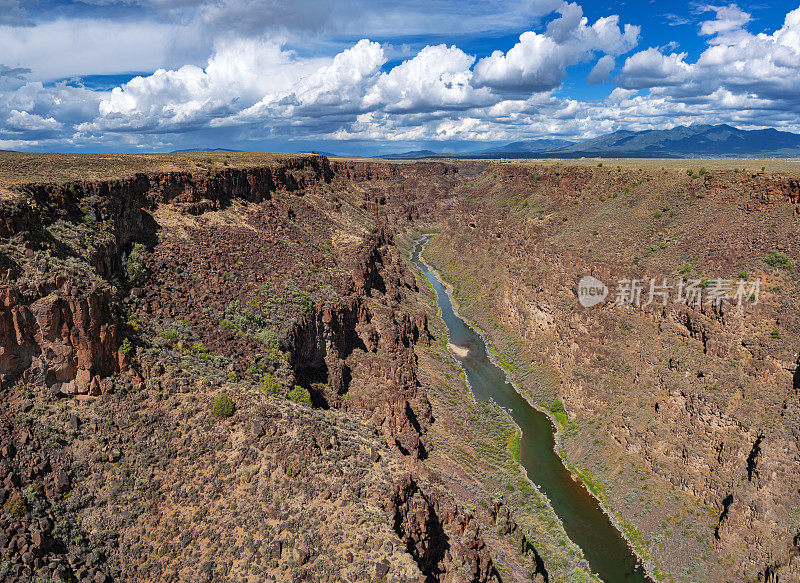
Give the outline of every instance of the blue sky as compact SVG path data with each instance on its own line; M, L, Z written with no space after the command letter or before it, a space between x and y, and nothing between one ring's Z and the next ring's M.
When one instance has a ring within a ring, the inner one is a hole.
M791 2L597 1L527 0L386 2L381 0L92 0L65 2L50 0L0 0L0 149L43 151L165 151L199 147L273 151L319 150L345 154L365 154L426 148L446 152L468 151L517 140L554 137L578 140L619 129L644 130L703 123L728 123L745 129L771 127L800 133L800 5Z

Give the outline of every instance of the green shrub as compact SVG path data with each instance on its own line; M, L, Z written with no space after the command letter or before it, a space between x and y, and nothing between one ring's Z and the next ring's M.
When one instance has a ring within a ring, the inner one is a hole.
M654 212L654 217L657 219L661 218L663 213L662 212L660 209Z
M134 348L129 339L125 338L121 344L119 348L120 352L126 356L130 356L134 353Z
M25 499L29 505L33 505L37 499L39 495L39 489L35 484L31 484L23 490L23 495Z
M774 328L770 334L772 338L779 339L782 337L778 328Z
M514 460L518 462L520 461L520 433L516 431L509 435L508 438L507 446Z
M126 274L129 282L133 285L141 285L147 278L148 273L143 263L142 253L145 251L145 247L141 244L136 243L134 246L126 261Z
M176 340L178 336L178 331L173 328L169 328L161 331L160 335L164 341L171 342Z
M208 351L203 342L197 342L192 345L192 352L196 355L202 357L208 357Z
M4 505L5 512L13 516L19 516L24 513L26 506L23 497L19 492L16 492L11 495Z
M559 398L555 398L549 407L552 413L564 413L565 409L563 403Z
M706 174L707 172L708 171L704 168L706 167L701 167L699 171L699 175L702 176Z
M271 351L276 351L281 349L281 343L278 334L271 328L265 328L255 333L255 339L264 345L268 349Z
M140 332L142 329L142 323L135 314L132 314L127 321L127 326L135 332Z
M764 257L764 261L769 265L773 267L777 267L783 269L791 269L791 263L788 257L784 254L778 251L772 251Z
M268 371L269 360L263 356L261 356L249 364L246 370L247 374L254 377L260 377L264 373Z
M253 340L261 343L271 352L277 352L281 346L279 337L272 327L268 316L254 312L236 299L226 307L225 312L226 317L220 321L220 326L228 331L246 336ZM311 309L313 303L307 295L297 292L294 300L305 312ZM258 298L251 298L247 303L254 306L259 303Z
M224 391L219 393L213 398L212 405L212 411L214 415L220 418L226 418L232 416L235 409L235 405L231 398Z
M595 496L602 501L607 501L607 494L603 485L595 475L588 469L581 469L570 466L570 468L586 485Z
M309 313L313 308L313 301L306 293L302 292L294 292L292 300L295 305L299 306L303 314Z
M310 392L305 388L298 385L295 385L292 390L288 392L287 398L293 401L310 407L312 405L311 401Z
M279 384L271 373L265 372L262 376L259 384L262 391L266 393L275 395L280 394L281 388Z

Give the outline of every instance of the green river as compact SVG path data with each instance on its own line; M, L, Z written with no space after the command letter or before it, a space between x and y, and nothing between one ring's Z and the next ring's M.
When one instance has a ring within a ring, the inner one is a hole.
M606 583L651 583L640 562L624 538L601 508L599 502L575 479L554 450L554 428L548 416L531 406L507 380L507 374L489 359L484 339L457 316L444 286L437 276L421 259L422 250L426 242L427 237L416 243L412 256L415 265L420 268L435 290L451 343L470 350L465 358L454 356L464 370L472 392L479 401L493 400L500 406L507 410L522 433L520 444L520 462L529 477L549 499L554 510L562 521L567 534L582 550L592 570Z

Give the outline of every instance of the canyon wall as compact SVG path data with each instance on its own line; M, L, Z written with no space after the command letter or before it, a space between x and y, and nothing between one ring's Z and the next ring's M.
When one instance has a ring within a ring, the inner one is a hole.
M531 400L547 410L566 413L559 421L563 456L620 519L639 552L675 581L797 581L797 538L799 531L796 492L800 485L797 362L796 274L793 264L800 250L797 216L798 183L795 176L719 169L689 176L685 170L665 170L654 163L629 161L619 168L592 168L584 164L524 164L499 166L468 187L442 212L443 230L430 246L431 259L453 286L463 311L491 336L502 360ZM693 305L677 302L676 279L694 279L705 293L713 291L716 279L729 280L732 297L740 280L761 280L759 296ZM600 306L582 307L577 292L579 278L590 274L608 285L609 295ZM614 305L622 286L634 278L643 283L641 301ZM656 294L648 306L651 279L661 286L665 277L672 287L669 302Z

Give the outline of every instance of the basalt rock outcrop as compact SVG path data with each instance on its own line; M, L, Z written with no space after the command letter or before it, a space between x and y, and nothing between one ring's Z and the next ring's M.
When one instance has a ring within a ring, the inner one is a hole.
M343 407L347 410L364 412L403 453L424 456L425 448L421 439L425 425L432 421L430 407L417 379L413 345L428 338L425 313L412 314L402 309L403 295L418 292L414 279L400 260L399 255L389 247L390 237L382 231L367 237L356 253L351 279L343 291L348 299L343 303L325 306L298 320L287 333L285 342L291 355L291 364L296 376L309 384L321 386L323 392L312 394L312 399L323 407ZM374 289L391 302L377 302L369 296Z
M86 394L91 390L99 390L99 380L119 371L119 342L117 336L118 318L113 306L115 299L109 290L96 290L86 294L74 293L70 285L65 284L62 288L39 299L25 298L20 301L17 290L11 288L4 290L6 311L2 315L0 330L3 346L0 363L7 380L24 371L28 382L47 387L55 393Z
M435 493L425 493L412 477L407 475L396 484L387 506L393 517L393 527L420 568L427 581L437 581L445 573L462 581L481 583L497 580L493 571L492 561L472 517L458 508L453 501ZM455 562L464 563L460 567Z

